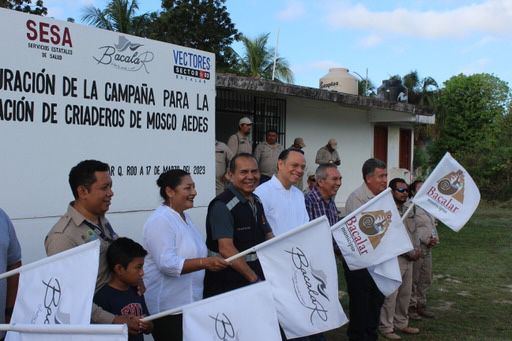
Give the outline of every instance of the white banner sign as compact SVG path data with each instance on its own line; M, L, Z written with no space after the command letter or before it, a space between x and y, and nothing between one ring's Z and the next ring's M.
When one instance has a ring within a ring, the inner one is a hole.
M266 280L272 285L272 289L279 320L287 338L301 337L318 333L337 328L348 321L338 299L338 279L329 221L323 216L307 224L290 231L264 243L261 247L257 247L256 251L264 272Z
M26 265L21 268L18 292L11 323L17 323L37 325L52 325L79 324L86 325L90 324L91 312L99 261L99 239L43 259L39 261ZM17 335L9 333L7 337L9 341Z
M379 264L414 249L412 244L392 196L390 187L367 203L348 215L342 220L332 227L332 234L339 247L348 266L352 270L360 269Z
M417 205L421 207L455 231L459 231L466 223L470 218L478 206L480 199L480 193L475 183L467 171L447 152L424 183L412 200Z
M281 340L277 316L272 297L271 286L266 282L261 282L200 301L183 307L183 331L184 341L210 340L225 341L258 341L262 340L275 341Z
M110 209L110 213L154 209L159 202L155 181L164 170L178 168L189 170L199 190L194 206L206 206L214 195L215 69L215 56L211 53L96 28L0 8L0 30L3 34L0 58L0 162L2 166L0 207L8 211L12 219L55 216L62 215L63 203L73 200L67 180L70 169L84 159L97 159L109 164L116 196ZM24 204L26 191L31 191L31 205Z

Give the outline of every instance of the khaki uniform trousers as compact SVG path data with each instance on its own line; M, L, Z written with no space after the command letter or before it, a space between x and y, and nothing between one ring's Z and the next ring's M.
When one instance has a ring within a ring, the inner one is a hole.
M426 294L432 283L432 256L431 249L421 245L422 252L421 256L417 261L413 262L413 278L412 293L411 298L410 307L414 308L419 307L426 307Z
M389 296L385 298L385 300L380 312L379 331L384 334L390 333L397 329L401 329L408 326L408 309L411 296L412 288L413 262L409 261L405 256L399 256L398 258L399 266L402 278L402 283L398 289Z

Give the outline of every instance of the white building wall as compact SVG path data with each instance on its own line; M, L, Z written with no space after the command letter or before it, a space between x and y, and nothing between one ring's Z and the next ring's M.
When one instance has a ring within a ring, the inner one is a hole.
M338 150L341 160L341 164L339 168L343 178L341 188L338 192L336 199L337 206L344 207L347 196L362 183L362 177L361 168L364 161L373 156L373 124L368 123L368 115L365 110L343 107L337 103L307 100L294 97L287 97L286 133L286 147L290 147L295 137L303 137L306 145L304 149L307 166L306 172L314 172L318 166L315 162L316 153L318 149L325 145L330 138L335 138L338 143Z
M388 169L395 168L399 168L399 159L400 131L400 127L396 126L388 126L388 158L387 163Z

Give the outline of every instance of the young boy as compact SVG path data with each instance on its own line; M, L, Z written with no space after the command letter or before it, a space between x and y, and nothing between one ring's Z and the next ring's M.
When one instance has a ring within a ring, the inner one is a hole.
M128 238L117 238L109 247L106 254L108 266L112 274L110 281L95 294L93 301L105 310L116 315L129 316L138 320L144 316L149 315L144 298L137 293L137 286L142 279L144 274L143 270L144 258L148 252L139 244ZM139 321L139 334L129 336L129 341L143 341L143 337L142 332L147 333L151 331L153 326L151 322L147 322Z

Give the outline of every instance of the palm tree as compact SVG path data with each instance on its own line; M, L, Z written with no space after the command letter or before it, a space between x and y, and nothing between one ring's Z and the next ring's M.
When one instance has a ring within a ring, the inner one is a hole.
M136 34L139 25L143 16L135 16L135 13L138 9L138 4L137 0L112 0L104 10L90 6L84 8L84 14L81 19L84 22L103 29L130 34Z
M245 50L245 55L242 57L239 56L239 61L237 69L240 74L248 76L265 78L266 79L272 79L272 75L274 66L274 49L267 46L267 44L270 33L265 34L261 34L253 40L244 36L240 37ZM281 57L275 59L275 78L289 83L293 83L293 73L289 67L288 61Z
M426 77L420 80L417 71L411 71L403 77L403 83L408 89L408 95L410 103L425 106L432 109L434 102L434 96L439 87L436 81L431 77Z

